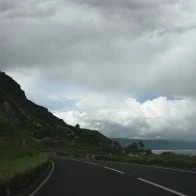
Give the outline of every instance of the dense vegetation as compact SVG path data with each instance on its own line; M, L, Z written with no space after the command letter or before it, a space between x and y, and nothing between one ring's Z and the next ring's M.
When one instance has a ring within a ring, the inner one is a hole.
M135 142L127 146L125 149L126 154L135 155L150 155L152 153L150 149L146 148L144 144L140 139L138 142Z

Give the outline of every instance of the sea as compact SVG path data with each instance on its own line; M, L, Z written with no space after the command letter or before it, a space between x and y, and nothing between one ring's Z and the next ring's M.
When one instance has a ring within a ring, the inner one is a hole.
M160 154L164 152L170 152L178 154L183 154L192 156L196 156L196 150L153 150L151 151L155 154Z

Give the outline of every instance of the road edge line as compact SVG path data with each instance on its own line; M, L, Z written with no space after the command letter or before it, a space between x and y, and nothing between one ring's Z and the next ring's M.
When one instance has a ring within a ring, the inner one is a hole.
M52 168L49 174L41 184L30 194L28 195L30 196L34 196L44 185L49 179L52 174L54 170L54 164L50 159L50 161L52 164Z
M136 178L141 181L152 185L156 187L158 187L162 189L177 195L180 196L188 196L184 194L174 190L161 185L155 183L144 179L142 178Z

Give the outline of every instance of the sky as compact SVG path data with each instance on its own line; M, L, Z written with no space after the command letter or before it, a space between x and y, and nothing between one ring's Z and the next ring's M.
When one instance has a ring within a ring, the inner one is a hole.
M75 125L79 123L82 128L95 129L109 137L118 137L152 139L177 139L196 140L196 79L195 75L196 69L196 4L195 0L57 0L0 0L0 70L5 72L19 83L29 99L40 105L47 107L53 114L61 118L68 124Z

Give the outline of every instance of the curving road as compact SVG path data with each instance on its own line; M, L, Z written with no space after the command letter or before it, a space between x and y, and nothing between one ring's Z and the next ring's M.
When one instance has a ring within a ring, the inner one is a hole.
M55 167L53 173L49 179L36 195L39 196L79 196L77 195L86 196L135 196L168 196L173 195L183 196L187 195L192 196L196 196L196 172L162 168L132 164L114 162L73 159L64 158L60 156L51 157Z

